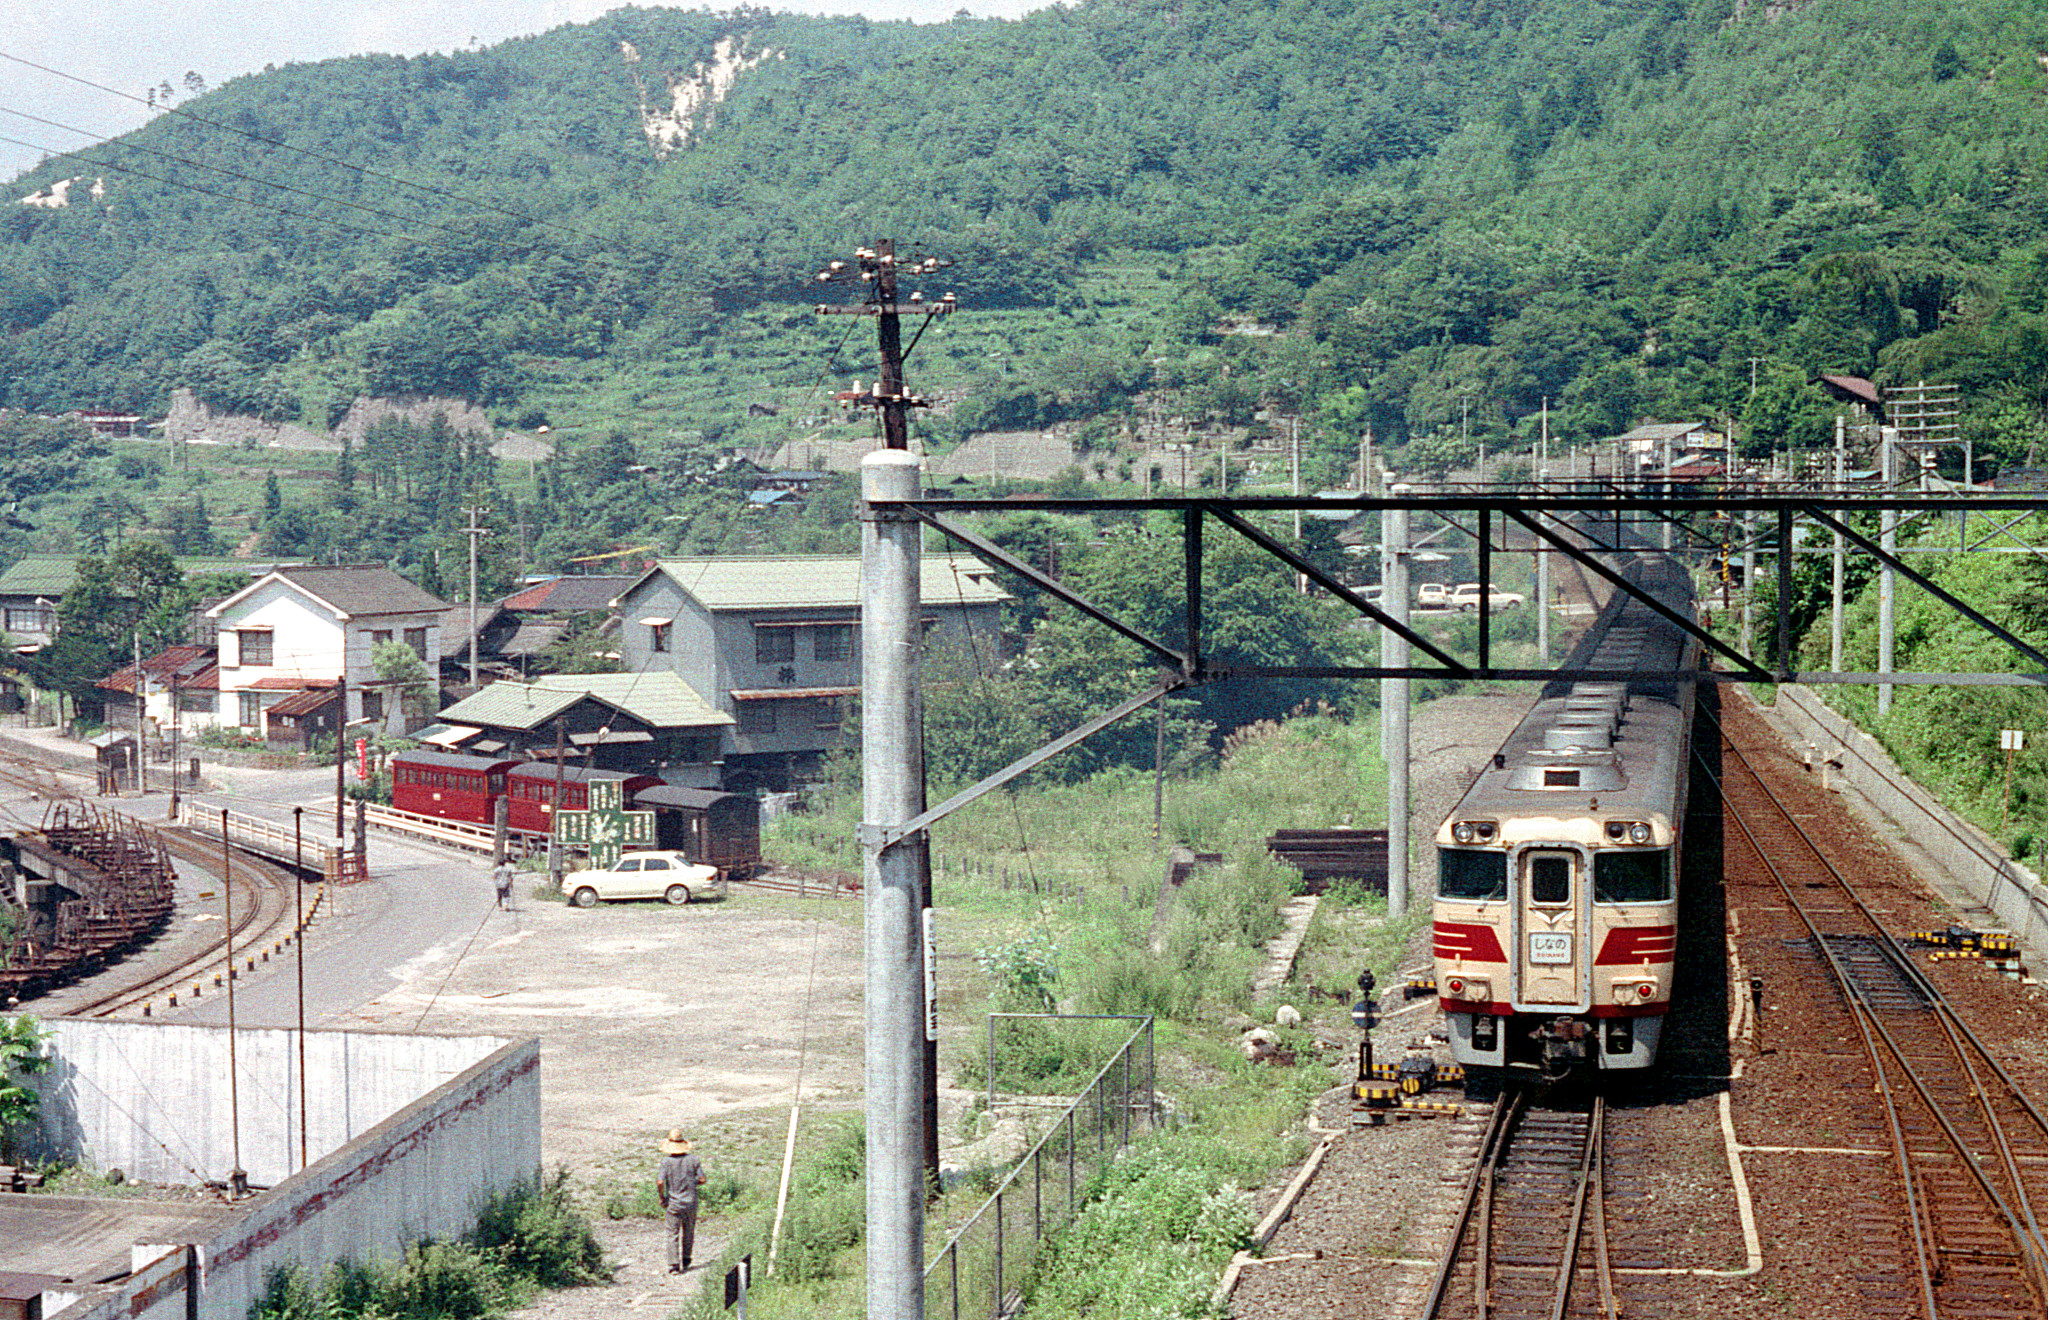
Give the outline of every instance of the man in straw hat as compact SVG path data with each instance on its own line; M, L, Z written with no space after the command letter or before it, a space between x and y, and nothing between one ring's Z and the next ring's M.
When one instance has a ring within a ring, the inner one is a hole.
M691 1144L679 1129L671 1129L660 1147L664 1157L659 1169L655 1185L656 1195L666 1214L668 1271L678 1275L690 1268L694 1241L694 1229L698 1203L698 1189L706 1181L701 1162L691 1152Z

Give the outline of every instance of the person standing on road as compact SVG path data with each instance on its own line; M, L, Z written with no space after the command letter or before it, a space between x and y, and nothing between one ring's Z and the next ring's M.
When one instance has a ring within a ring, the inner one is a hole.
M508 859L499 862L493 872L498 908L509 910L516 870Z
M661 1146L664 1157L659 1169L655 1185L657 1198L665 1211L668 1271L672 1274L684 1273L691 1265L699 1187L706 1181L701 1162L691 1152L691 1142L684 1137L680 1129L671 1129Z

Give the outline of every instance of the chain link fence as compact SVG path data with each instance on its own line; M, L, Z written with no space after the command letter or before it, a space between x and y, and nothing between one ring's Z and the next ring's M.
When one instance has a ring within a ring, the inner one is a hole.
M1023 1283L1035 1265L1044 1242L1074 1218L1091 1178L1135 1138L1153 1129L1155 1123L1156 1058L1153 1017L1117 1015L991 1014L991 1041L997 1019L1071 1020L1087 1017L1112 1017L1136 1023L1129 1036L1088 1086L1006 1176L986 1203L956 1232L925 1270L925 1314L933 1320L998 1320L1018 1314Z

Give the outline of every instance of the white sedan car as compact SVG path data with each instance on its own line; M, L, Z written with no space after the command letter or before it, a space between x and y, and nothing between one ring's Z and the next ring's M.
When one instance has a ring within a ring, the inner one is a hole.
M674 906L687 903L696 895L724 892L724 879L715 867L689 861L683 853L674 851L641 851L624 854L611 868L575 872L564 879L571 904L586 909L600 901L659 898Z

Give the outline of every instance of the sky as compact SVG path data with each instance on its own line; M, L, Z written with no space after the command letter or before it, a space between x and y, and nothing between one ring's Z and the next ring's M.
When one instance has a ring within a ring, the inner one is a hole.
M197 72L210 87L264 67L368 53L415 55L485 45L591 19L621 6L621 0L167 0L0 0L0 139L0 178L13 178L49 155L134 129L150 116L143 92L168 81L182 105L186 73ZM1016 17L1048 0L769 0L767 8L807 13L860 13L877 20L945 21L962 7L978 17ZM83 85L62 75L115 89L132 99Z

